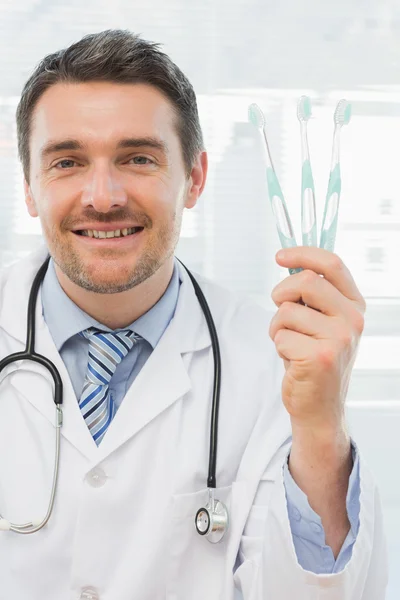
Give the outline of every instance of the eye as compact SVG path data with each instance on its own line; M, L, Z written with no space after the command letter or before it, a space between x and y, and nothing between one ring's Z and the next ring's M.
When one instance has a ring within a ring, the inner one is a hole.
M134 161L134 164L139 165L155 164L153 163L155 162L145 156L136 156L129 159L132 161Z
M72 168L71 167L71 162L72 164L72 165L76 165L77 163L71 159L63 159L54 165L54 167L58 167L58 166L66 163L70 163L70 165L66 167ZM62 168L61 168L61 170L67 170Z

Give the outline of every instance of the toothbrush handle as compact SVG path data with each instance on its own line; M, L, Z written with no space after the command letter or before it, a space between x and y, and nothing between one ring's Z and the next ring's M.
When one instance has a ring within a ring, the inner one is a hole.
M282 247L283 248L296 247L297 245L293 232L293 228L291 222L289 214L280 185L277 177L274 171L271 167L267 167L267 183L272 209L275 217L278 233ZM304 270L300 268L296 269L289 268L289 272L291 275Z
M339 204L341 191L341 180L340 165L338 162L332 171L331 170L329 181L321 233L320 248L333 252L334 250L337 228Z
M317 237L316 210L315 201L315 195L314 182L312 173L310 160L308 159L304 161L302 169L302 209L301 213L302 221L302 240L303 246L318 246Z

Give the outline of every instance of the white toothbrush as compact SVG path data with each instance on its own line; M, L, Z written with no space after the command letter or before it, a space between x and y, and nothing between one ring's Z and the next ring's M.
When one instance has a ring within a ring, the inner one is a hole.
M311 117L312 111L310 98L302 95L298 102L297 111L297 116L300 123L301 137L302 163L301 211L302 233L302 240L303 246L317 246L317 227L315 197L314 183L311 166L307 134L307 122Z
M282 248L293 247L297 245L290 217L278 179L274 169L267 138L265 127L265 118L263 113L257 104L250 104L248 112L249 120L259 131L262 137L266 164L267 185L273 213L275 217L278 233ZM300 268L294 269L290 268L288 273L293 274L303 270Z
M320 247L332 252L334 251L335 240L336 236L340 196L341 190L340 155L340 132L343 125L347 125L351 118L351 104L344 99L339 101L334 114L334 129L331 168L322 224L320 243Z

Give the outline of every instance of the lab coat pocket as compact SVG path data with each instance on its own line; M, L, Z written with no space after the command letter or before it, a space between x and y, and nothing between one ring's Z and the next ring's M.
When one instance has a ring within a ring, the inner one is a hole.
M205 536L200 536L195 527L195 517L198 510L206 505L208 501L208 489L203 489L197 492L173 496L170 527L168 580L167 587L167 600L199 600L219 598L223 587L227 549L231 532L229 527L222 540L215 544L210 543ZM226 504L229 514L231 497L231 486L215 489L215 498Z
M252 507L242 536L240 541L239 554L240 562L243 562L247 560L255 560L261 555L263 540L263 533L265 525L267 510L263 507Z
M268 507L274 483L271 479L262 479L259 484L254 500L244 527L243 533L240 544L239 553L240 560L243 562L246 560L255 560L261 555L264 537L264 533L268 514Z

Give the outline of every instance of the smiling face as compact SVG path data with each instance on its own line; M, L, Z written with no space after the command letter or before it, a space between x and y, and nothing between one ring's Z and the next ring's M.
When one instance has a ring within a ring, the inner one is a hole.
M26 203L31 216L39 216L48 248L57 266L70 281L84 289L100 293L116 293L130 289L149 278L160 269L167 269L173 259L173 254L180 232L183 207L193 208L204 186L207 164L205 153L200 154L188 178L186 173L180 142L176 130L176 115L170 101L155 87L144 84L118 84L106 82L55 84L44 93L34 109L30 142L30 184L25 182Z

